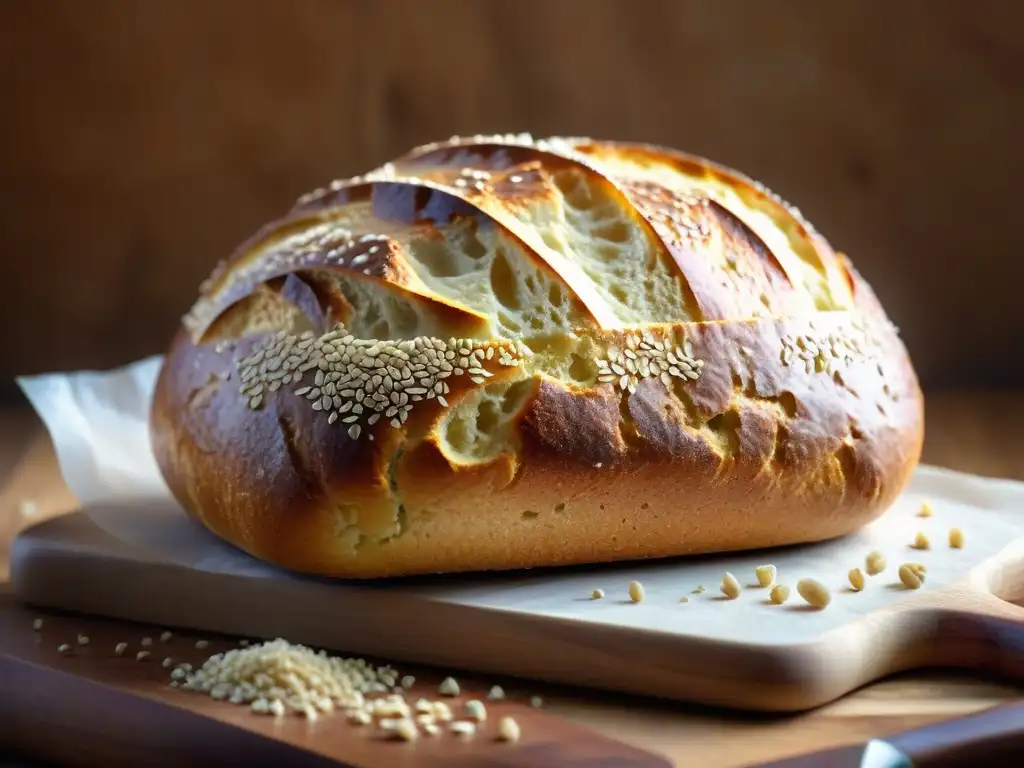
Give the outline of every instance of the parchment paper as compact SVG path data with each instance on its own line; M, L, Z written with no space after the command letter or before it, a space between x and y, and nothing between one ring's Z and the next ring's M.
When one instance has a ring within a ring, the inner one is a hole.
M921 561L929 567L926 590L958 580L983 561L1009 549L1024 557L1024 483L978 477L921 465L904 495L881 519L857 533L832 542L764 552L731 553L720 556L493 575L406 580L359 586L370 589L389 587L417 593L428 599L650 630L749 642L799 642L881 607L915 594L901 587L895 575L900 562ZM161 358L155 356L113 371L62 373L20 378L19 383L50 431L64 479L83 505L104 503L114 508L91 516L109 534L162 559L207 571L258 578L299 578L262 563L223 542L192 521L172 500L154 461L148 438L148 409ZM754 568L764 563L777 564L781 580L793 587L800 577L816 577L834 591L832 605L825 611L808 611L795 594L783 608L767 606L767 590L745 588L739 600L724 602L718 589L725 569L735 574L746 588L754 582ZM864 563L864 556L873 549L885 553L890 565L886 573L871 579L864 593L854 594L847 587L847 571ZM625 593L632 579L642 580L648 596L641 604L630 604ZM967 536L967 548L953 551L947 544L948 529L956 524ZM920 529L933 541L930 551L915 551L908 546ZM934 507L934 518L920 519L915 514L926 499ZM594 588L605 589L605 600L587 599ZM707 588L701 595L691 593L699 584Z

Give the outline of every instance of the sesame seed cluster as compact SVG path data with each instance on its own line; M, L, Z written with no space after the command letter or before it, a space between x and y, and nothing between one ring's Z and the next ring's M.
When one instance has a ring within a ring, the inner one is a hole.
M475 384L483 384L495 374L487 366L516 367L525 354L520 345L505 340L489 341L450 338L446 341L424 336L398 341L359 339L340 326L318 338L312 331L297 335L282 331L267 337L255 351L238 361L240 391L253 411L261 407L267 394L288 385L302 382L305 374L312 373L313 382L295 389L293 394L307 398L313 410L327 413L328 424L342 421L353 441L359 438L364 426L373 426L382 416L395 428L400 428L417 402L434 399L443 407L448 405L449 378L466 376Z
M649 221L659 236L667 243L673 243L706 241L711 235L711 229L705 217L709 202L707 198L674 190L654 182L616 177L615 182L628 192L635 206Z
M648 332L627 334L623 350L613 346L608 348L605 358L596 360L598 371L598 381L602 383L615 383L619 388L632 394L636 389L640 379L652 378L661 380L665 387L671 387L672 377L684 381L698 379L704 366L704 361L693 357L693 351L689 340L685 340L682 346L673 348L663 340L656 339Z
M793 337L782 338L781 359L785 365L803 365L808 373L815 372L831 372L835 366L841 362L850 363L858 358L862 359L869 356L878 346L859 323L851 328L841 331L833 331L827 334L804 334Z

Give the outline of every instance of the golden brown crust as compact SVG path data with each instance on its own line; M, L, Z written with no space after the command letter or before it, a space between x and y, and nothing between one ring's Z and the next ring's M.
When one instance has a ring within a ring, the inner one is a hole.
M356 578L423 573L517 568L737 550L821 540L852 532L881 514L902 490L919 459L923 435L923 401L910 359L869 286L799 215L738 174L695 158L655 148L567 139L545 144L489 137L418 149L375 174L306 196L281 224L266 228L222 265L173 342L157 385L152 414L153 449L171 490L185 509L215 533L261 559L298 571ZM581 382L558 368L535 369L528 349L488 335L489 314L442 295L412 257L408 228L442 234L462 220L474 230L493 225L539 269L564 281L581 319L565 332L578 350L592 350ZM675 270L688 320L630 323L515 211L552 200L561 168L583 175L645 233L653 255ZM361 362L366 371L332 373L369 348L326 333L354 312L335 275L400 299L456 339L386 347L386 364L413 367L392 377L417 399L401 407L395 396L370 424L375 346ZM610 155L657 159L683 173L717 177L768 209L798 244L790 254L773 249L728 202L665 186L664 179L585 159ZM498 432L509 440L491 455L462 455L447 432L460 408L515 381L518 400ZM235 320L251 321L256 299L294 309L290 327L234 334ZM363 240L318 224L358 203L364 205L352 228L371 217L382 237ZM453 347L455 367L470 344L481 350L472 368L441 374L436 360ZM272 389L259 366L280 349L290 368ZM358 415L345 398L366 381ZM285 231L309 234L312 246L285 242ZM817 295L807 290L807 276L822 283Z

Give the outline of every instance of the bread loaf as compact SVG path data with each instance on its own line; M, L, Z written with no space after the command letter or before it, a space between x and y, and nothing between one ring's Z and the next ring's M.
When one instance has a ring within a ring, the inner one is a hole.
M265 227L213 271L173 341L159 377L152 409L152 446L166 481L180 504L213 532L256 557L297 572L351 578L550 566L750 549L824 540L852 532L885 511L904 486L922 451L923 399L907 352L868 284L795 209L743 175L696 157L648 145L518 135L457 138L419 148L363 177L339 181L305 196L281 219Z

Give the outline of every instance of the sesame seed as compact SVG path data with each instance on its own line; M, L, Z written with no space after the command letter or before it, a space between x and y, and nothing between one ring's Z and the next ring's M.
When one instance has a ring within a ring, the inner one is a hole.
M685 596L681 596L678 602L685 603L689 602L689 597Z
M923 502L918 512L917 513L917 517L923 518L927 518L932 517L934 513L932 508L928 502Z
M433 713L436 719L443 722L447 722L453 720L453 715L448 704L442 701L433 702Z
M36 502L31 499L25 499L20 501L18 507L20 515L24 518L30 518L35 516L38 510Z
M394 730L394 736L400 740L408 742L417 739L419 734L416 724L412 720L404 719L399 722Z
M170 668L174 663L172 657L165 657L162 662L162 667L166 668Z
M209 643L207 640L202 639L195 641L195 649L204 649L208 647Z
M741 588L739 583L735 576L729 572L725 572L721 586L721 591L724 596L730 600L738 598L741 592Z
M777 570L774 565L763 565L755 569L755 573L758 583L762 587L767 587L772 585L776 578Z
M122 656L127 649L128 644L124 642L120 642L116 644L115 649L115 655Z
M828 589L818 581L808 578L804 578L797 582L797 591L804 600L812 606L819 609L823 609L829 605L831 601L831 595Z
M168 643L172 639L173 635L171 631L164 631L160 636L160 643Z
M919 531L916 535L911 547L920 550L928 550L930 547L930 543L928 538L924 533Z
M950 529L948 536L948 542L950 547L956 549L962 549L965 543L965 538L961 529L955 527Z
M366 725L372 722L372 717L367 711L360 709L349 712L348 717L349 722L356 725Z
M867 574L871 576L877 575L881 573L885 570L887 564L886 559L880 552L874 551L867 556L865 561Z
M151 654L149 651L143 650L136 653L136 660L141 662L149 658Z
M491 687L487 697L490 700L505 700L505 690L500 686L496 685Z
M605 594L602 589L594 589L591 594L591 599L598 600L604 598Z
M65 643L58 645L57 649L59 653L66 655L72 653L73 649L70 644Z
M530 706L534 708L539 708L543 707L544 701L540 696L532 696L529 701Z
M146 647L152 646L153 642L152 637L143 637L140 643L141 646Z
M776 584L771 591L769 597L773 604L780 605L786 602L790 595L790 591L789 587L781 584Z
M504 742L515 743L521 738L521 730L519 725L515 719L509 716L504 716L499 720L498 735L499 740Z
M703 585L699 585L693 590L692 594L701 594L706 591L705 587Z
M275 699L270 702L269 709L269 713L277 717L283 716L286 710L283 702L279 699Z
M859 568L854 568L849 571L848 575L848 579L852 588L858 592L863 590L865 586L865 579L863 574Z
M85 646L89 644L89 636L82 634L77 635L77 644L80 646Z
M634 581L629 584L628 592L630 600L634 603L639 603L644 599L645 593L643 586L640 582Z
M479 722L485 721L487 717L486 707L480 700L469 700L465 706L467 714L472 720Z
M439 693L444 696L458 696L460 693L460 688L458 683L453 677L446 677L439 686Z
M43 627L43 619L39 618L35 618L33 622L33 630L39 632Z
M458 721L453 723L450 727L451 732L463 738L472 738L476 732L476 727L475 723L464 721Z
M401 680L401 687L407 690L413 687L415 683L415 677L410 675L405 675Z

